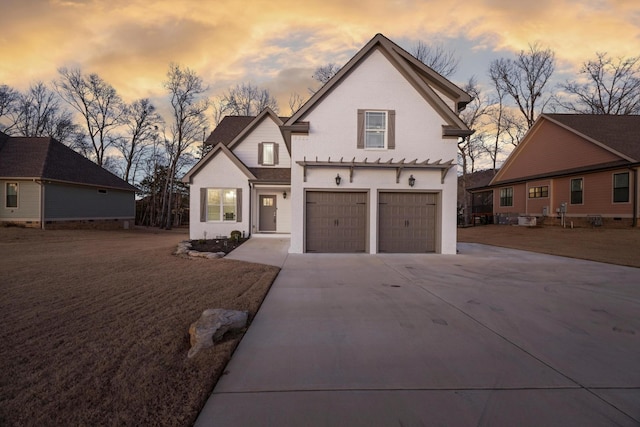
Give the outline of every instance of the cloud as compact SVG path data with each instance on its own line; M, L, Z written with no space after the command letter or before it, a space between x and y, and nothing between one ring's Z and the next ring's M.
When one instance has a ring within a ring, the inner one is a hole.
M409 48L414 41L452 43L466 64L465 69L484 76L485 58L511 54L536 41L553 49L562 70L575 70L598 51L606 51L613 55L636 56L640 50L640 4L635 0L539 0L535 2L515 2L511 0L482 0L470 3L459 0L371 0L365 3L339 0L246 0L219 0L212 2L193 0L109 0L5 0L3 6L3 30L0 36L0 50L3 54L0 70L0 82L22 90L35 80L48 81L56 77L56 69L61 66L81 66L85 71L96 72L113 85L128 100L145 96L159 96L163 93L162 84L169 62L173 61L193 69L209 83L213 95L243 80L267 86L277 93L285 111L289 92L306 90L309 74L315 67L331 62L343 64L378 31Z

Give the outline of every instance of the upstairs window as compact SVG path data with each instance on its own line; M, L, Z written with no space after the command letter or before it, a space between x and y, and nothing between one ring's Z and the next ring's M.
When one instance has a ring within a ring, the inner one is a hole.
M548 196L548 186L539 186L537 187L530 187L529 190L529 198L547 198Z
M571 179L571 204L583 204L583 178L578 178L576 179Z
M18 182L14 183L6 183L6 195L5 208L18 208Z
M500 189L500 206L504 207L513 206L513 187L506 187L508 188L504 188Z
M613 203L620 203L629 202L629 172L619 173L613 175Z
M372 149L376 150L391 149L395 148L395 110L358 110L357 131L357 149Z
M265 166L274 166L278 164L278 144L273 142L263 142L259 144L258 151L258 164Z
M384 149L386 146L387 124L387 112L371 111L365 111L365 148L370 149Z

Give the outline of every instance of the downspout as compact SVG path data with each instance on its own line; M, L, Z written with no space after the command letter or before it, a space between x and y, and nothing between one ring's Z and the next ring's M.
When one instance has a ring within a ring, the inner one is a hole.
M254 213L252 207L253 197L252 184L249 180L249 210L248 214L249 218L249 225L248 236L246 237L250 237L252 234L253 217Z
M35 183L39 184L40 188L40 209L39 209L41 229L45 231L45 217L44 213L45 207L45 186L43 181L41 180L34 179Z
M633 213L632 226L637 228L638 206L638 168L635 168L630 168L633 174L633 178L634 186L632 194L633 198L632 203L633 201Z

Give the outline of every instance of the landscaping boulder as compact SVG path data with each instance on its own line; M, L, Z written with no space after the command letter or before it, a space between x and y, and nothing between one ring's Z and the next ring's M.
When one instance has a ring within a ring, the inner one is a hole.
M195 356L201 349L214 347L214 342L220 340L225 333L230 330L242 329L246 326L248 318L248 311L243 311L220 309L206 309L196 322L192 323L189 329L191 347L188 353L188 358Z

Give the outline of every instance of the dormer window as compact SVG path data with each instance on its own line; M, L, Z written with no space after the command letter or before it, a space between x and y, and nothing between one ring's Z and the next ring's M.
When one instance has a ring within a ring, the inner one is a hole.
M258 151L258 163L263 166L274 166L278 164L278 144L273 142L263 142L259 144Z

